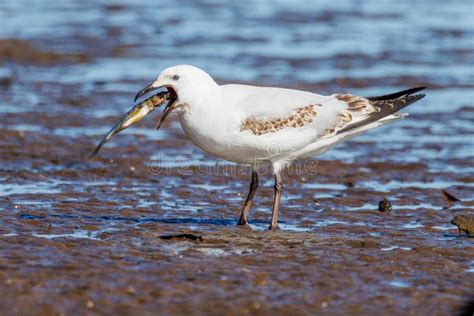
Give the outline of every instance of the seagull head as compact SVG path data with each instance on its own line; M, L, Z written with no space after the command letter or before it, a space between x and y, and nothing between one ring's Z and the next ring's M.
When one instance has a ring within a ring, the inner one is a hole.
M146 86L136 95L135 100L150 92L161 88L165 88L170 92L175 95L176 99L173 103L174 107L177 108L183 105L188 105L194 103L199 96L208 96L217 85L211 76L203 70L193 66L187 65L176 65L168 68L162 71L156 80Z
M92 156L96 154L105 142L126 128L136 123L162 104L167 103L157 125L157 129L160 128L170 113L175 110L183 112L185 108L209 99L214 95L216 90L213 90L218 86L211 76L204 71L196 67L188 65L179 65L170 67L162 71L155 81L145 86L135 97L135 101L147 94L158 89L166 89L167 91L159 92L154 98L154 102L148 102L151 98L142 101L133 107L112 129L105 137L93 153Z
M178 65L167 68L160 73L156 80L146 86L136 94L135 101L144 95L158 89L165 88L171 93L170 99L174 100L168 103L157 125L157 129L159 129L169 114L174 110L181 111L186 107L190 107L199 101L207 98L212 97L214 89L218 86L211 76L203 70L190 65Z

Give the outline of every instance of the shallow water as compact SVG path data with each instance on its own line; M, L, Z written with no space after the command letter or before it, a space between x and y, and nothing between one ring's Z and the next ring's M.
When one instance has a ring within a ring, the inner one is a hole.
M167 314L304 314L451 314L472 297L474 242L449 222L456 213L474 216L474 140L473 6L470 1L442 2L416 1L319 1L317 5L306 1L264 1L221 4L207 1L185 1L180 4L125 0L117 2L69 1L32 2L4 0L0 5L0 211L0 314L22 314L34 305L39 314L102 313L154 313L157 309ZM272 199L272 177L265 171L250 216L250 229L234 227L248 187L250 170L211 157L195 148L185 137L173 116L158 133L154 127L158 113L110 141L95 160L86 159L102 136L131 105L136 92L156 77L163 68L180 62L203 67L221 83L232 82L290 87L324 94L347 92L363 95L379 95L414 86L427 85L427 97L406 109L411 115L404 120L367 133L310 161L294 165L285 175L279 233L266 232ZM203 240L163 239L159 236L185 233L201 236ZM386 196L394 205L391 213L378 212L378 203ZM441 191L446 190L462 201L449 202Z

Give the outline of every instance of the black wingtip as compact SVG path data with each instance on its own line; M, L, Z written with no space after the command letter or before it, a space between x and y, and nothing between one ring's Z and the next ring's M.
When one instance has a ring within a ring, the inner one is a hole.
M406 95L411 95L423 90L426 89L426 86L418 86L420 87L416 87L404 90L391 94L379 96L374 96L365 98L371 101L378 101L395 99ZM423 93L423 97L425 96Z
M419 86L421 87L416 87L412 88L402 91L401 91L398 93L403 93L403 95L409 94L407 95L413 94L424 90L427 88L424 86Z
M406 96L407 100L407 102L405 106L407 106L425 97L427 95L423 94L417 94L413 95L408 95Z
M417 87L411 88L400 92L404 92L406 94L412 94L423 90L426 89L426 86L421 86Z

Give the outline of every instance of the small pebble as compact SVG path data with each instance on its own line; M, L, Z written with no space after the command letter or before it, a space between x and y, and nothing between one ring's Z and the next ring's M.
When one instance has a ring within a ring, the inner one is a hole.
M127 289L128 293L132 295L136 293L135 289L131 286L130 285Z
M390 212L392 209L392 205L390 201L385 198L383 200L379 202L379 205L378 210L381 212Z

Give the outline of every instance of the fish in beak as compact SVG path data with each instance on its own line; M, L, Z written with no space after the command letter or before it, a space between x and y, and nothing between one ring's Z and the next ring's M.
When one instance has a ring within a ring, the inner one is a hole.
M168 91L172 94L169 98L174 98L173 102L169 102L165 108L161 117L156 127L157 131L160 128L170 113L174 110L176 106L174 101L176 101L177 97L175 91L168 87ZM162 88L154 86L155 82L152 82L146 86L140 91L139 91L135 97L135 101L139 99L141 97L157 89Z
M105 143L118 133L141 120L147 115L166 102L168 103L158 123L157 129L159 129L168 115L175 107L174 105L177 97L173 90L169 89L168 91L163 91L156 94L151 97L144 100L136 105L131 109L127 113L123 118L119 120L109 132L102 140L91 155L90 158L94 157ZM142 96L158 88L153 87L152 85L148 85L138 93L135 99L136 100Z

